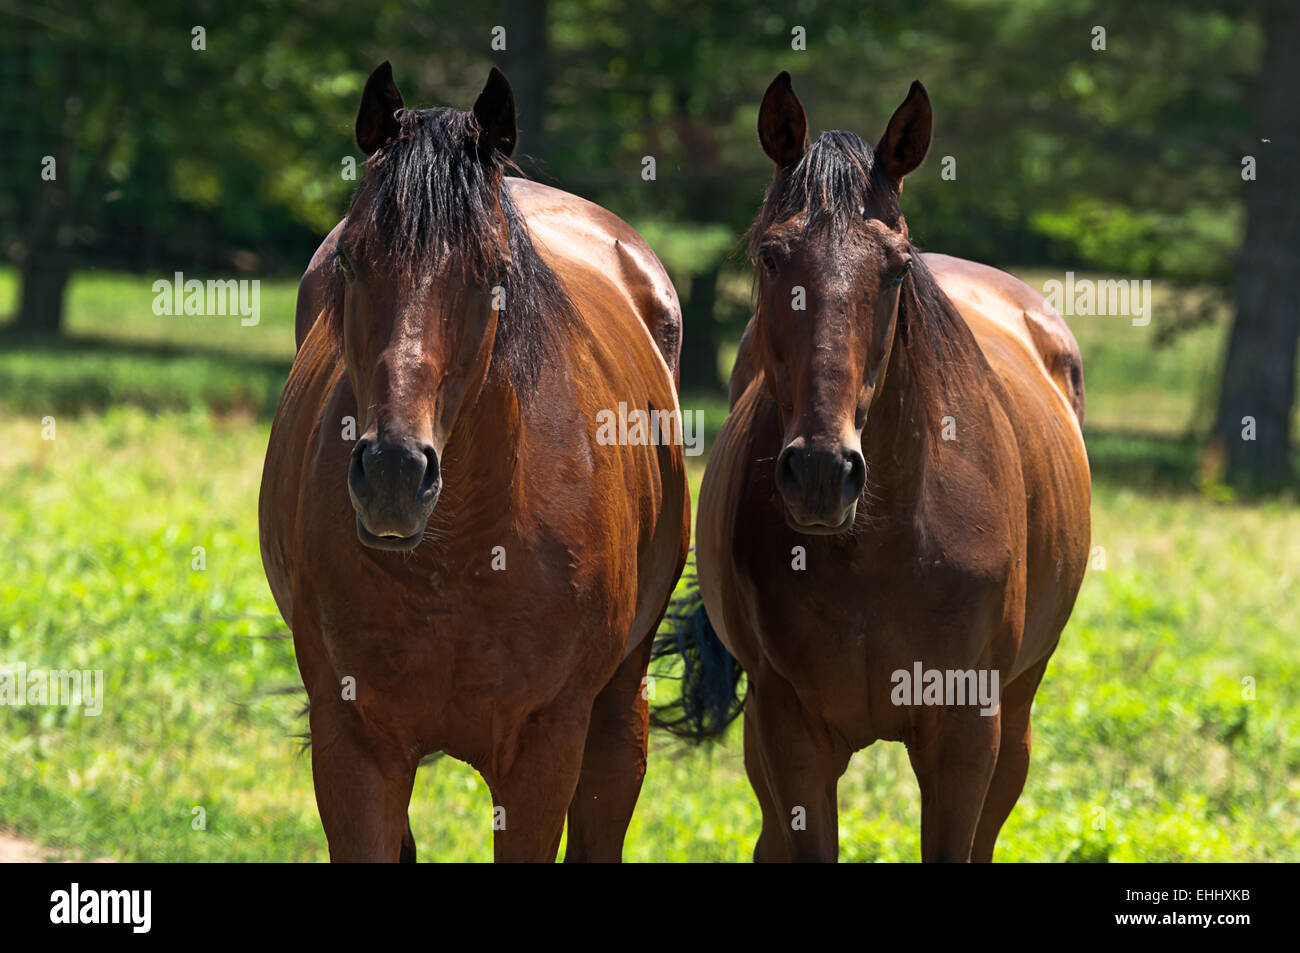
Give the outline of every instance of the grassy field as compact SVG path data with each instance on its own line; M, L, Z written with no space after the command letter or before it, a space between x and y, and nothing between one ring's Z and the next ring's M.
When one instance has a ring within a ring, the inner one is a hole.
M245 328L234 318L155 318L148 279L91 273L75 280L69 309L74 340L56 347L0 342L0 546L7 555L0 578L0 662L55 669L103 669L107 700L99 717L55 707L0 707L0 824L51 847L61 856L148 860L323 860L327 854L312 795L309 757L297 753L303 697L287 636L267 590L257 548L256 497L270 414L292 356L293 283L263 284L261 325ZM1035 762L1026 791L999 841L999 860L1300 860L1300 669L1292 638L1299 631L1300 511L1290 499L1231 504L1197 484L1195 435L1204 421L1223 333L1222 321L1198 328L1164 350L1151 348L1153 328L1134 328L1122 318L1073 321L1084 351L1089 393L1089 448L1095 473L1094 544L1102 548L1035 704ZM723 746L699 752L658 740L624 856L637 861L748 860L760 819L742 770L738 726ZM917 860L920 804L903 747L880 744L858 755L840 786L842 857L847 860ZM470 768L447 759L420 771L410 815L423 860L485 860L491 857L491 802L485 787ZM688 399L715 430L725 409L718 399ZM0 315L13 310L13 274L0 271ZM56 440L43 440L46 416L55 418ZM194 569L194 547L202 546L206 568Z

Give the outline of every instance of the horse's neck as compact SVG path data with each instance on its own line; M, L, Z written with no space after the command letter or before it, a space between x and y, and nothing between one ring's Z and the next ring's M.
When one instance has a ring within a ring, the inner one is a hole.
M474 398L460 412L444 449L444 473L445 517L455 524L459 533L478 524L489 524L504 510L503 501L514 485L520 461L522 426L520 405L510 384L496 375L490 375ZM441 500L434 512L436 517L444 505Z
M977 438L990 411L987 366L974 336L963 326L954 329L943 356L927 351L928 343L922 340L906 343L897 332L881 393L874 399L863 436L863 453L867 464L869 489L901 507L915 504L932 485L940 461L939 447L945 448L944 458L970 452L979 445ZM921 374L917 361L927 362Z
M905 506L914 501L921 489L930 442L936 437L934 430L940 421L932 421L928 398L921 390L922 384L912 365L912 357L908 352L900 333L896 333L890 358L880 390L873 400L862 438L862 450L867 468L869 492L892 504Z

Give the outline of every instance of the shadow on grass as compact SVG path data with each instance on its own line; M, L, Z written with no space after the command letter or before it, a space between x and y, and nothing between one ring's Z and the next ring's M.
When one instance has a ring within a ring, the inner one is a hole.
M43 415L93 413L125 404L151 411L205 411L218 414L244 414L263 421L272 419L292 362L210 348L129 342L97 337L48 338L1 331L0 336L0 405L13 411ZM1195 435L1163 435L1137 431L1089 429L1085 435L1094 484L1162 494L1217 495L1225 499L1278 495L1231 493L1204 486L1201 477L1202 439ZM681 406L694 412L710 451L727 413L726 394L683 394Z
M0 404L21 412L75 414L102 411L116 405L130 405L156 412L206 409L216 413L243 413L262 419L272 418L292 362L211 348L177 346L172 344L128 342L98 337L56 338L0 331Z
M77 334L53 336L16 330L10 327L0 327L0 352L20 350L42 350L52 352L73 350L127 357L151 357L164 358L187 357L214 357L288 367L291 361L250 355L243 351L199 344L187 345L163 341L124 340L119 338Z
M1151 492L1174 493L1199 493L1201 440L1193 435L1164 435L1122 430L1087 430L1085 436L1093 482Z
M1168 495L1195 495L1227 502L1259 502L1295 498L1297 487L1294 482L1245 484L1230 488L1207 481L1203 467L1205 440L1196 434L1164 435L1138 431L1112 430L1088 430L1085 435L1094 486L1122 487L1144 493ZM1300 473L1300 453L1293 453L1293 472Z

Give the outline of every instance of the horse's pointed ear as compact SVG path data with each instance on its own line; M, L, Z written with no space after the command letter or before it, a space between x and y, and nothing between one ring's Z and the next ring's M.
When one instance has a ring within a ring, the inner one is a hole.
M920 81L913 81L906 98L892 116L875 150L876 161L883 164L883 171L900 191L903 178L917 168L923 160L930 146L932 135L932 107L927 93Z
M384 61L372 73L366 83L355 125L356 143L361 150L368 158L387 141L397 135L400 127L394 114L405 106L394 81L390 62Z
M480 148L493 149L508 158L513 152L517 141L517 120L515 102L512 89L508 80L500 69L492 67L488 79L473 108L473 114L480 128ZM485 158L491 153L485 152Z
M783 70L772 81L764 96L759 110L758 131L760 142L765 152L779 168L784 169L798 162L808 147L808 124L805 112L793 89L789 72Z

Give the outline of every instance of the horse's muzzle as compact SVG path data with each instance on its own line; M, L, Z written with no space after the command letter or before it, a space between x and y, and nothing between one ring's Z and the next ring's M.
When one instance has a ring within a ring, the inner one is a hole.
M363 436L352 450L348 479L349 494L357 515L357 533L362 543L373 548L392 550L410 550L418 545L441 490L440 457L432 445L407 438L395 440Z
M827 534L843 532L852 526L856 513L856 505L865 487L866 475L865 461L860 451L850 446L837 447L833 449L809 449L800 437L786 446L777 459L776 484L785 504L787 521L796 531L812 534Z

